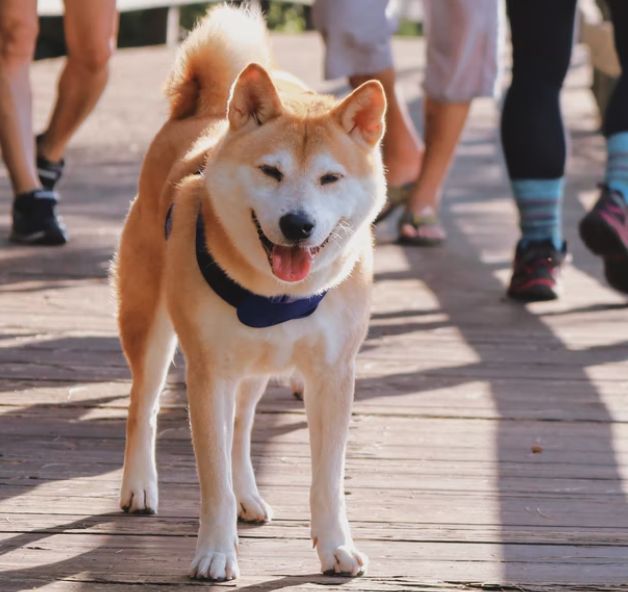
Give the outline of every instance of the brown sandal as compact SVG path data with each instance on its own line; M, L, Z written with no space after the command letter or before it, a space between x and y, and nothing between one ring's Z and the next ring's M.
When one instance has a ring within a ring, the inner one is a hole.
M441 246L446 240L445 233L438 217L436 213L426 214L416 214L410 211L405 211L399 222L399 234L398 243L405 245L428 247ZM406 225L411 226L417 234L414 236L407 236L402 233L402 228ZM441 236L421 236L419 233L423 229L430 229Z
M414 183L410 182L400 186L387 188L387 201L383 208L378 215L374 222L375 225L387 219L399 206L406 204Z

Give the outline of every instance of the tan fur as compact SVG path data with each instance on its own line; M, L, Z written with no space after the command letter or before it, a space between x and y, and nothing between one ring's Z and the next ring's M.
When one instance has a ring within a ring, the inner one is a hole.
M130 207L113 271L119 302L120 339L133 376L129 413L121 505L126 510L151 513L157 509L157 480L154 452L158 398L175 345L175 332L185 356L191 422L203 502L193 576L227 580L237 576L235 519L270 520L271 510L259 495L250 463L249 441L254 409L270 375L295 370L303 377L313 450L312 531L323 569L354 574L364 571L366 559L353 545L342 501L342 465L353 390L355 356L367 330L372 268L371 222L384 202L384 181L378 143L383 133L384 95L378 83L367 83L342 102L315 94L290 75L267 75L270 58L260 15L220 6L184 42L167 88L172 114L152 142L142 167L138 195ZM254 190L264 185L266 194L275 186L256 169L272 148L294 168L285 183L295 183L295 194L329 195L330 203L343 197L311 184L312 171L328 162L344 171L346 191L360 191L352 224L331 234L308 277L288 285L272 274L248 211L234 220L233 211L246 201L252 174ZM298 297L330 290L312 317L263 329L247 328L236 319L234 309L209 289L198 268L195 255L196 222L199 211L203 218L208 250L229 276L252 292L268 296L287 294ZM166 210L175 203L170 239L163 238ZM233 460L227 463L223 455L233 441Z

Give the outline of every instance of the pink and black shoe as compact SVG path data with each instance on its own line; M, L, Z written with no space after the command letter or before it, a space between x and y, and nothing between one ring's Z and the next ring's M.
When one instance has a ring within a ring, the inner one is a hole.
M581 238L590 251L603 258L606 279L611 287L624 293L628 293L628 206L620 193L603 185L601 195L594 207L581 221L579 228Z
M518 242L513 267L513 273L507 294L510 298L523 302L545 301L557 299L560 292L560 272L567 255L566 243L563 242L562 248L558 251L550 240L538 242Z

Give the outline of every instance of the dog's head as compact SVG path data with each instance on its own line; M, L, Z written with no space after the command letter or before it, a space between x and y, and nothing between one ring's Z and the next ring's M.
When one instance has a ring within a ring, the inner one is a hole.
M384 131L385 97L382 86L376 80L365 83L340 102L305 90L280 95L267 72L259 65L251 64L242 71L233 86L228 105L228 130L213 155L206 176L213 207L227 234L241 254L253 267L279 281L286 289L329 267L352 251L352 238L363 237L385 201L385 184L379 144Z

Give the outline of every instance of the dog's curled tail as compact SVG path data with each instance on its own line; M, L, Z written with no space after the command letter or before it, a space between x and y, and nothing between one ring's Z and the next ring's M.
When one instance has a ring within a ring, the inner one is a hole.
M193 116L224 116L231 85L241 70L249 63L256 62L267 68L271 68L271 57L267 31L261 11L254 8L235 8L224 4L210 10L189 35L179 49L174 69L166 85L166 93L170 101L170 119L180 119Z

